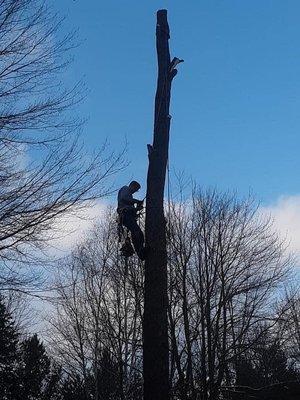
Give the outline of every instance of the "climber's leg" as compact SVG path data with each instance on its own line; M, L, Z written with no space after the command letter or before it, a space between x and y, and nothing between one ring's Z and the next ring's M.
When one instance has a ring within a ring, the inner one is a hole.
M132 241L136 252L138 256L142 259L144 259L144 235L141 229L137 223L136 218L135 211L133 210L127 210L124 212L123 219L123 224L131 233Z

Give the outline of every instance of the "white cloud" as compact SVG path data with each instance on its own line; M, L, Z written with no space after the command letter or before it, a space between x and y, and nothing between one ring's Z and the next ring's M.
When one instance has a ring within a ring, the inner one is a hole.
M262 213L266 215L271 216L274 222L274 227L283 238L286 238L289 245L290 250L296 253L300 258L300 195L295 195L293 196L282 196L278 198L276 202L268 206L261 207L260 209Z
M108 206L103 202L98 201L89 204L71 214L62 216L54 225L52 230L49 234L48 244L50 253L58 254L59 253L67 253L84 238L86 232L91 229L94 223L104 218Z

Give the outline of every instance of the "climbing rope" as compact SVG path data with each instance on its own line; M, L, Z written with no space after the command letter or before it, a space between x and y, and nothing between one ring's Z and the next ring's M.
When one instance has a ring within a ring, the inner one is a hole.
M170 230L171 210L171 192L170 173L169 159L168 157L167 164L167 210L167 214L166 235L166 245L167 255L167 259L169 262L169 257L168 253L170 242L171 237Z

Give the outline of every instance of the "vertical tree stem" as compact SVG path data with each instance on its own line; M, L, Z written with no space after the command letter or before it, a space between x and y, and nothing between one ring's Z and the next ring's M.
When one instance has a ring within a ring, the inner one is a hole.
M154 130L153 146L148 145L149 166L147 180L146 210L145 233L148 251L145 263L145 294L143 328L143 344L144 400L169 400L169 358L167 306L168 302L167 283L166 221L164 215L164 207L163 203L167 161L168 157L170 119L169 112L171 82L177 71L171 69L169 46L169 29L166 10L159 10L157 13L156 42L158 62L158 77L155 101Z

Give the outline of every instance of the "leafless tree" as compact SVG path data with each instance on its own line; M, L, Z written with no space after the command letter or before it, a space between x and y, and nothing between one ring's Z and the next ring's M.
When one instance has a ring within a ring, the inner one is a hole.
M26 336L28 333L29 329L33 327L37 317L36 313L34 309L30 303L28 296L21 292L13 290L9 290L11 291L6 292L4 298L8 312L13 315L15 327L21 335Z
M118 247L115 222L110 214L104 224L99 224L73 254L68 262L60 267L60 277L56 284L57 293L58 297L54 316L50 321L51 327L52 347L58 357L68 369L79 372L87 383L88 376L92 376L94 382L93 395L96 400L101 399L100 394L102 382L99 373L103 354L108 352L117 367L111 373L114 377L116 388L115 396L119 399L135 399L138 392L141 388L141 321L143 292L142 287L142 269L136 258L126 263L118 254Z
M84 205L85 201L106 194L105 179L120 168L120 155L106 153L104 147L91 157L87 156L78 137L81 122L75 117L74 107L82 97L82 87L76 84L69 88L65 85L66 77L65 72L70 60L70 50L74 47L73 34L63 34L62 19L49 8L43 0L0 0L0 195L0 255L1 261L0 284L2 288L12 287L20 283L32 283L33 276L23 275L16 265L28 261L32 264L36 259L37 252L45 243L54 221L63 214L74 212Z
M278 316L278 320L274 334L276 334L277 338L280 342L291 362L299 368L300 364L300 305L299 286L293 284L286 287L281 298L276 305L276 312Z
M234 196L219 194L215 191L205 192L195 191L192 201L184 204L176 203L171 205L169 218L170 290L169 309L172 377L175 382L175 392L182 398L197 399L200 393L203 399L218 399L220 386L226 382L231 382L234 363L242 352L252 343L249 333L253 327L262 321L268 321L271 317L271 304L274 299L274 291L283 280L290 262L289 257L285 256L284 245L272 231L270 221L260 217L251 200L240 201Z

